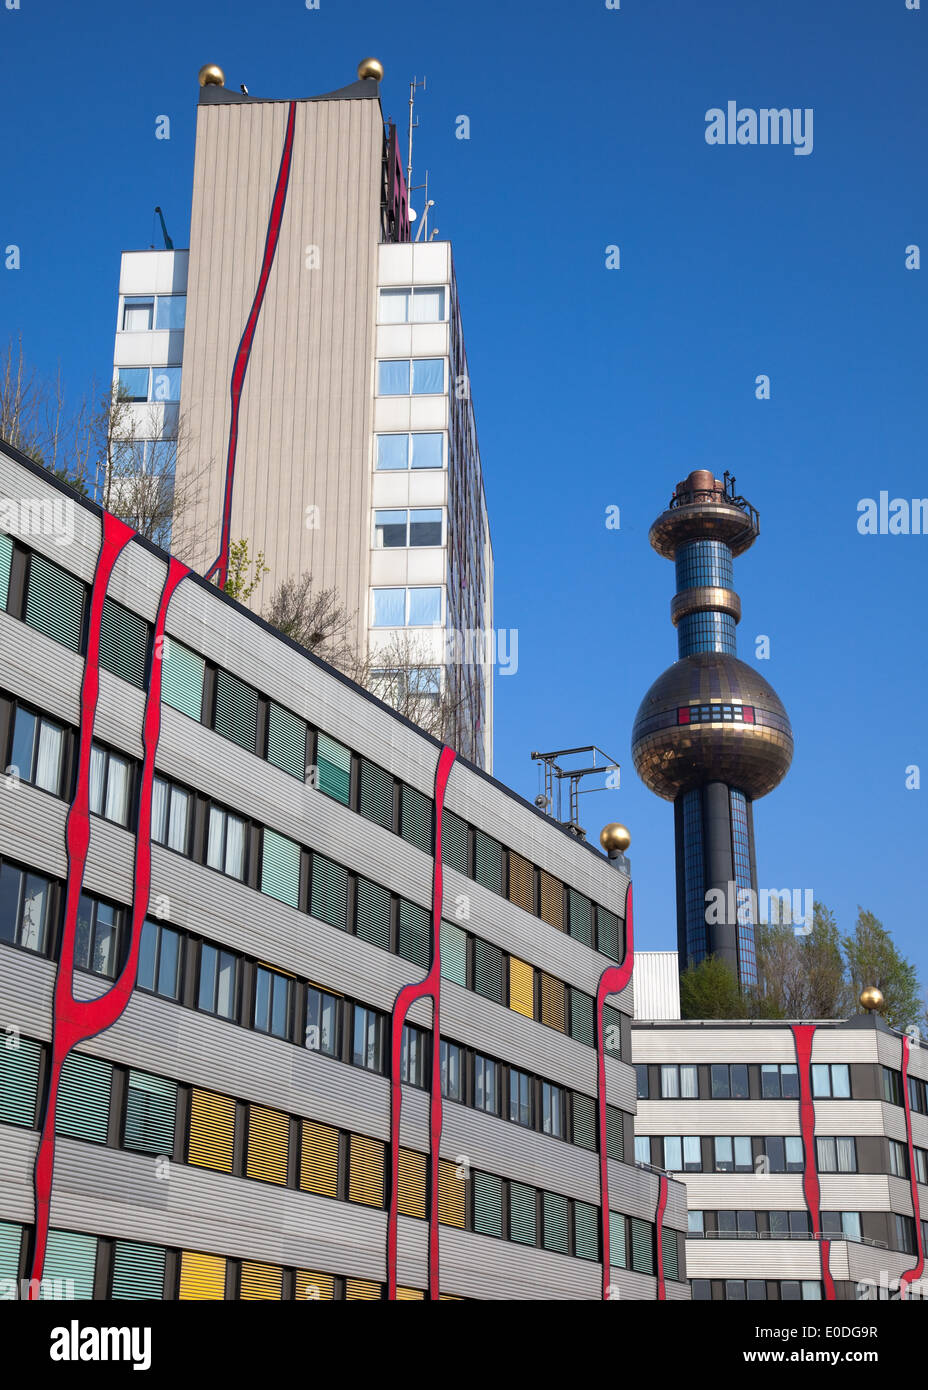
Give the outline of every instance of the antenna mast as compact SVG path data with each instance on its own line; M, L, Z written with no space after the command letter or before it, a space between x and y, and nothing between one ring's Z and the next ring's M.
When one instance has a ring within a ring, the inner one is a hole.
M418 127L418 119L414 119L414 105L416 89L421 88L424 92L427 80L424 76L420 83L415 77L410 84L408 139L408 158L406 174L407 191L411 188L413 133L414 129Z

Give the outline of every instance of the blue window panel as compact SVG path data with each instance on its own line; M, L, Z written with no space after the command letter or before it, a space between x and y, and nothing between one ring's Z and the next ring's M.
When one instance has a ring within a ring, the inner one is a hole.
M440 358L432 359L422 359L413 359L412 394L442 394L444 390L444 359Z
M408 395L410 382L410 364L408 360L387 360L378 362L378 395Z

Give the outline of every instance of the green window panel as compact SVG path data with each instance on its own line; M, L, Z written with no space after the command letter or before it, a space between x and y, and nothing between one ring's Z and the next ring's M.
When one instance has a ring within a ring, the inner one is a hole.
M98 1239L94 1236L70 1232L49 1230L40 1293L40 1299L53 1299L56 1294L55 1284L60 1281L69 1299L82 1300L92 1300Z
M502 894L503 886L502 846L496 841L479 830L475 831L475 880L486 888L498 894Z
M624 1135L623 1112L615 1107L606 1105L606 1145L607 1157L619 1161L624 1161Z
M149 635L149 625L143 618L105 597L102 612L100 635L99 661L102 668L139 688L145 688Z
M173 1155L177 1098L177 1085L175 1081L130 1069L128 1081L126 1119L124 1144L126 1148L169 1157Z
M502 1237L502 1180L498 1176L476 1171L473 1176L474 1206L474 1231L491 1236Z
M404 959L425 969L429 968L431 957L431 921L430 914L420 906L401 899L399 906L398 954Z
M570 887L569 892L569 934L586 945L593 946L592 904L590 900Z
M601 907L597 907L598 948L600 952L618 963L620 957L619 917L613 913Z
M114 1245L112 1288L111 1298L115 1300L161 1300L163 1296L166 1250L161 1247L119 1240Z
M263 836L261 891L292 907L299 908L300 874L300 848L298 844L270 829L264 829Z
M544 1249L564 1254L568 1254L568 1200L564 1195L547 1192L543 1192L543 1227Z
M495 945L476 939L475 947L474 989L480 996L503 1004L503 958L501 950Z
M574 1144L592 1151L596 1151L596 1104L593 1098L583 1093L573 1092L572 1099L573 1123L573 1140Z
M441 977L465 988L467 987L467 940L466 933L455 925L442 921L440 925L441 967Z
M634 1217L630 1218L631 1230L632 1268L639 1273L654 1274L653 1228L646 1221Z
M590 1047L594 1046L594 999L582 991L571 987L570 992L570 1029L571 1037Z
M445 810L442 817L441 835L442 841L442 858L444 863L464 875L468 875L468 828L466 822L452 812Z
M0 1042L0 1122L33 1127L35 1123L39 1072L41 1057L41 1046L33 1040L20 1037L15 1047Z
M30 558L25 615L25 621L36 630L76 652L80 650L86 588L82 581L34 551Z
M363 757L360 761L359 796L358 808L361 815L389 830L393 830L394 816L394 796L392 775Z
M205 662L203 658L166 635L163 642L161 688L162 701L178 711L199 722L202 718L203 689L205 672Z
M259 701L258 692L226 671L220 669L217 673L214 728L216 732L250 752L256 752L258 707Z
M609 1215L610 1250L610 1266L627 1269L626 1228L625 1216L621 1213L610 1210Z
M516 1242L536 1246L537 1240L536 1189L518 1182L510 1181L510 1239Z
M432 801L416 789L404 784L401 787L401 837L427 854L432 854Z
M318 854L312 856L311 915L341 930L348 930L348 870Z
M13 548L12 537L0 531L0 608L6 610L9 593L9 585Z
M603 1038L604 1050L608 1056L621 1057L621 1020L622 1016L619 1010L604 1003L603 1010Z
M70 1053L63 1064L59 1085L56 1110L56 1133L103 1144L107 1139L112 1073L112 1064L98 1059L80 1054Z
M575 1253L578 1258L595 1261L599 1260L599 1240L598 1231L599 1209L591 1204L579 1201L574 1201Z
M357 888L357 937L390 952L392 945L392 897L388 890L363 878L359 878Z
M661 1233L663 1272L664 1279L679 1280L679 1271L678 1250L676 1232L671 1228L663 1228Z
M316 759L318 774L318 788L329 796L345 805L349 804L350 790L351 751L321 732L317 736L317 750Z
M17 1281L19 1277L19 1265L22 1237L22 1226L16 1223L0 1222L0 1279Z
M268 713L267 761L303 782L306 774L306 745L307 725L305 721L275 703L270 701Z

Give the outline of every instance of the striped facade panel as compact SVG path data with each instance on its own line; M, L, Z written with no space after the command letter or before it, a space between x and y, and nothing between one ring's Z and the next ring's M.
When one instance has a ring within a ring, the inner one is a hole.
M0 1045L0 1123L14 1124L33 1127L35 1123L41 1052L40 1044L30 1039L17 1036L15 1046L10 1045L14 1038L5 1039L6 1045Z
M508 855L509 873L509 900L527 912L534 913L534 867L530 862L511 850Z
M335 800L347 806L349 802L350 790L351 755L350 750L325 734L319 733L317 739L317 749L316 756L318 789Z
M597 922L598 950L616 962L620 961L620 920L617 915L602 907L597 907Z
M424 969L428 969L431 958L431 919L429 913L422 907L402 899L399 906L398 953L403 959Z
M593 947L592 905L589 899L577 892L574 888L569 888L569 934L584 945Z
M203 690L205 671L205 660L172 638L167 638L163 641L161 700L178 711L199 722L202 716Z
M502 1179L495 1175L477 1171L473 1173L474 1203L474 1231L481 1234L498 1237L502 1237Z
M345 1295L346 1301L360 1300L365 1301L374 1301L381 1300L383 1296L383 1289L380 1283L373 1281L355 1278L346 1278L345 1283Z
M578 1258L594 1261L599 1260L599 1209L591 1203L576 1201L574 1205L575 1239L575 1253Z
M303 1269L296 1270L294 1297L296 1301L332 1301L335 1297L335 1278L331 1275Z
M360 779L358 809L361 815L389 830L393 830L394 818L394 784L392 775L380 767L362 758L360 762Z
M303 782L306 774L306 754L307 726L305 721L272 701L268 709L267 746L267 758L270 763Z
M592 997L584 992L571 987L570 992L570 1034L573 1039L593 1048L595 1037L594 1014L594 1001Z
M82 1300L92 1300L96 1266L97 1246L97 1236L57 1230L49 1230L40 1291L40 1299L56 1298L58 1284L66 1290L67 1299Z
M663 1274L665 1280L677 1280L679 1276L678 1243L676 1231L669 1228L663 1228L661 1232L661 1239Z
M289 1136L289 1117L281 1112L252 1104L249 1109L246 1171L248 1177L283 1185L287 1183Z
M572 1092L572 1135L574 1144L592 1151L596 1151L596 1105L594 1099L584 1093Z
M445 810L442 819L442 861L464 876L468 876L468 831L466 823L452 812Z
M439 1163L439 1220L442 1224L464 1229L465 1224L466 1196L466 1180L458 1174L458 1169L455 1163L441 1159Z
M22 1226L17 1223L0 1221L0 1279L16 1281L19 1277L19 1267L22 1239ZM0 534L0 542L4 538Z
M349 1201L382 1209L384 1203L385 1146L382 1142L352 1133L349 1144Z
M102 668L141 689L145 686L149 637L149 626L144 619L107 597L104 601L101 622L99 644L99 663Z
M70 1053L66 1059L62 1068L57 1099L55 1133L105 1145L107 1138L112 1077L112 1064L81 1054Z
M566 986L560 981L545 972L541 972L541 1022L546 1025L560 1032L566 1032Z
M338 1197L338 1171L339 1131L333 1127L305 1119L302 1126L301 1185L302 1190L333 1198Z
M357 879L357 906L356 929L359 938L386 951L390 951L392 942L392 897L388 890L363 878Z
M534 1187L519 1182L511 1181L509 1185L509 1232L511 1241L533 1246L537 1244L537 1222L536 1191Z
M509 964L509 1008L529 1018L534 1018L534 971L532 965L510 955Z
M280 1266L251 1261L243 1261L241 1269L240 1296L241 1300L254 1300L277 1301L282 1300L283 1271Z
M118 1240L114 1244L111 1299L160 1300L164 1297L164 1285L166 1254L165 1248L130 1241Z
M226 1268L226 1261L225 1257L187 1251L183 1251L181 1257L180 1283L178 1296L180 1300L205 1300L220 1301L225 1298Z
M310 911L311 915L341 930L346 930L348 923L348 874L345 868L319 854L312 855L311 896Z
M226 1096L194 1088L191 1097L191 1108L188 1147L188 1163L227 1173L232 1172L236 1106L234 1100Z
M485 998L503 1004L503 956L501 950L495 945L476 939L474 949L474 988L476 993Z
M12 538L7 534L0 531L0 608L5 610L7 606L9 593L9 585L13 548Z
M606 1149L608 1157L619 1162L624 1161L624 1113L611 1105L606 1105Z
M609 1005L604 1003L603 1010L603 1044L607 1054L616 1057L621 1057L621 1012Z
M293 841L269 829L264 829L262 840L261 891L292 907L299 907L300 881L300 846Z
M127 1148L169 1157L173 1155L177 1101L177 1082L130 1069L128 1081L124 1143Z
M34 551L30 558L25 610L25 621L31 627L76 652L80 652L86 588L84 584L72 574Z
M223 669L218 670L216 680L214 728L216 732L250 752L255 752L257 741L257 721L259 700L257 691Z
M543 1244L545 1249L567 1255L568 1251L568 1199L563 1195L545 1191L543 1195Z
M427 854L432 854L432 801L416 789L404 783L401 789L401 804L400 833L403 839Z
M467 937L465 932L453 924L441 921L440 928L441 972L442 977L464 988L467 988Z
M396 1293L396 1297L397 1301L425 1301L425 1296L424 1291L397 1286Z
M637 1272L645 1274L654 1274L654 1252L653 1227L647 1222L639 1218L631 1217L631 1240L632 1268Z
M477 828L475 835L475 876L477 883L494 893L503 895L503 878L502 847L500 843Z
M427 1178L427 1155L400 1147L399 1156L397 1202L399 1214L424 1220L426 1216Z
M610 1265L622 1268L627 1268L626 1231L626 1220L623 1214L614 1210L609 1210L610 1258Z
M540 875L540 915L545 922L559 930L564 931L564 890L562 882L542 869Z

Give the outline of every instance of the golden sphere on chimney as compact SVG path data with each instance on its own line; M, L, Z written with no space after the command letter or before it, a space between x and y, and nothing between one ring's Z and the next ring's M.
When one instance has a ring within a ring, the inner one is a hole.
M383 79L384 73L384 69L382 63L374 57L367 57L358 64L358 78L362 80L367 79L371 79L379 82Z
M217 64L209 63L199 69L198 80L200 86L215 85L223 88L225 82L225 76L223 70Z

